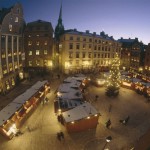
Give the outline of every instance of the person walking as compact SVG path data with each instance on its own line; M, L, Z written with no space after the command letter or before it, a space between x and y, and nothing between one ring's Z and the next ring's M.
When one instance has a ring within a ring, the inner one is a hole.
M60 132L60 136L64 139L64 133L62 132Z

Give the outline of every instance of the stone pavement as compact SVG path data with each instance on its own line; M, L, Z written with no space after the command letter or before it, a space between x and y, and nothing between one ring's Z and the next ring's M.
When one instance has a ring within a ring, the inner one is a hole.
M9 141L0 135L0 150L61 150L99 150L103 149L106 143L105 138L108 136L112 136L112 141L105 146L110 150L130 150L144 133L149 129L150 125L150 117L149 119L150 111L150 104L145 102L145 98L142 96L137 94L133 91L127 89L121 88L119 96L116 98L110 98L105 95L105 88L99 88L92 86L89 87L86 92L86 97L89 98L91 102L101 114L97 128L95 129L84 132L68 134L66 131L64 126L59 123L56 116L54 112L53 102L55 98L55 92L62 80L55 79L51 81L51 91L48 96L49 102L43 105L41 104L21 128L22 135L15 137ZM126 126L122 125L118 120L123 119L129 115L130 119ZM57 138L57 132L61 132L59 131L64 131L65 138L60 141ZM112 123L112 128L108 130L105 126L105 122L110 119ZM94 102L95 94L99 96L98 100ZM109 110L111 104L111 112ZM30 130L29 132L28 127Z

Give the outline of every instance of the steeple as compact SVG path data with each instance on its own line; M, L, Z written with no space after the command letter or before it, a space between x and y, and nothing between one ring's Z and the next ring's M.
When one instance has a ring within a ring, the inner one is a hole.
M60 35L63 34L64 30L64 27L62 23L62 1L61 4L59 15L58 22L55 29L55 36L56 40L59 40Z

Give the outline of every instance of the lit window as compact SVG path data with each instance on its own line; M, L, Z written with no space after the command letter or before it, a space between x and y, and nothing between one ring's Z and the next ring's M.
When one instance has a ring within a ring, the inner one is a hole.
M18 22L18 17L16 17L15 20L15 22Z
M29 56L33 55L32 54L32 51L29 51Z
M29 66L32 66L32 61L30 61L28 62Z
M44 65L47 66L48 61L46 60L44 60Z
M38 40L36 43L36 45L39 45L40 44Z
M2 58L5 58L5 54L2 54Z
M40 50L36 50L36 55L40 55Z
M35 35L38 37L39 37L39 35Z
M69 58L73 58L73 53L71 53L73 52L69 53Z
M12 31L12 26L13 25L9 24L9 31Z
M7 74L7 70L3 70L3 74Z
M38 60L36 60L36 65L39 66L40 65L40 61Z
M44 45L47 45L47 41L45 41Z
M28 41L28 46L32 45L32 41Z
M44 55L47 55L48 54L47 50L44 50Z

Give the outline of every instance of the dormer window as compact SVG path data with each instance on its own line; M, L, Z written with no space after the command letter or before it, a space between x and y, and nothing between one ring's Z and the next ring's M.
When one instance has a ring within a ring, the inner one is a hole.
M13 25L9 24L9 31L12 31L12 26Z

